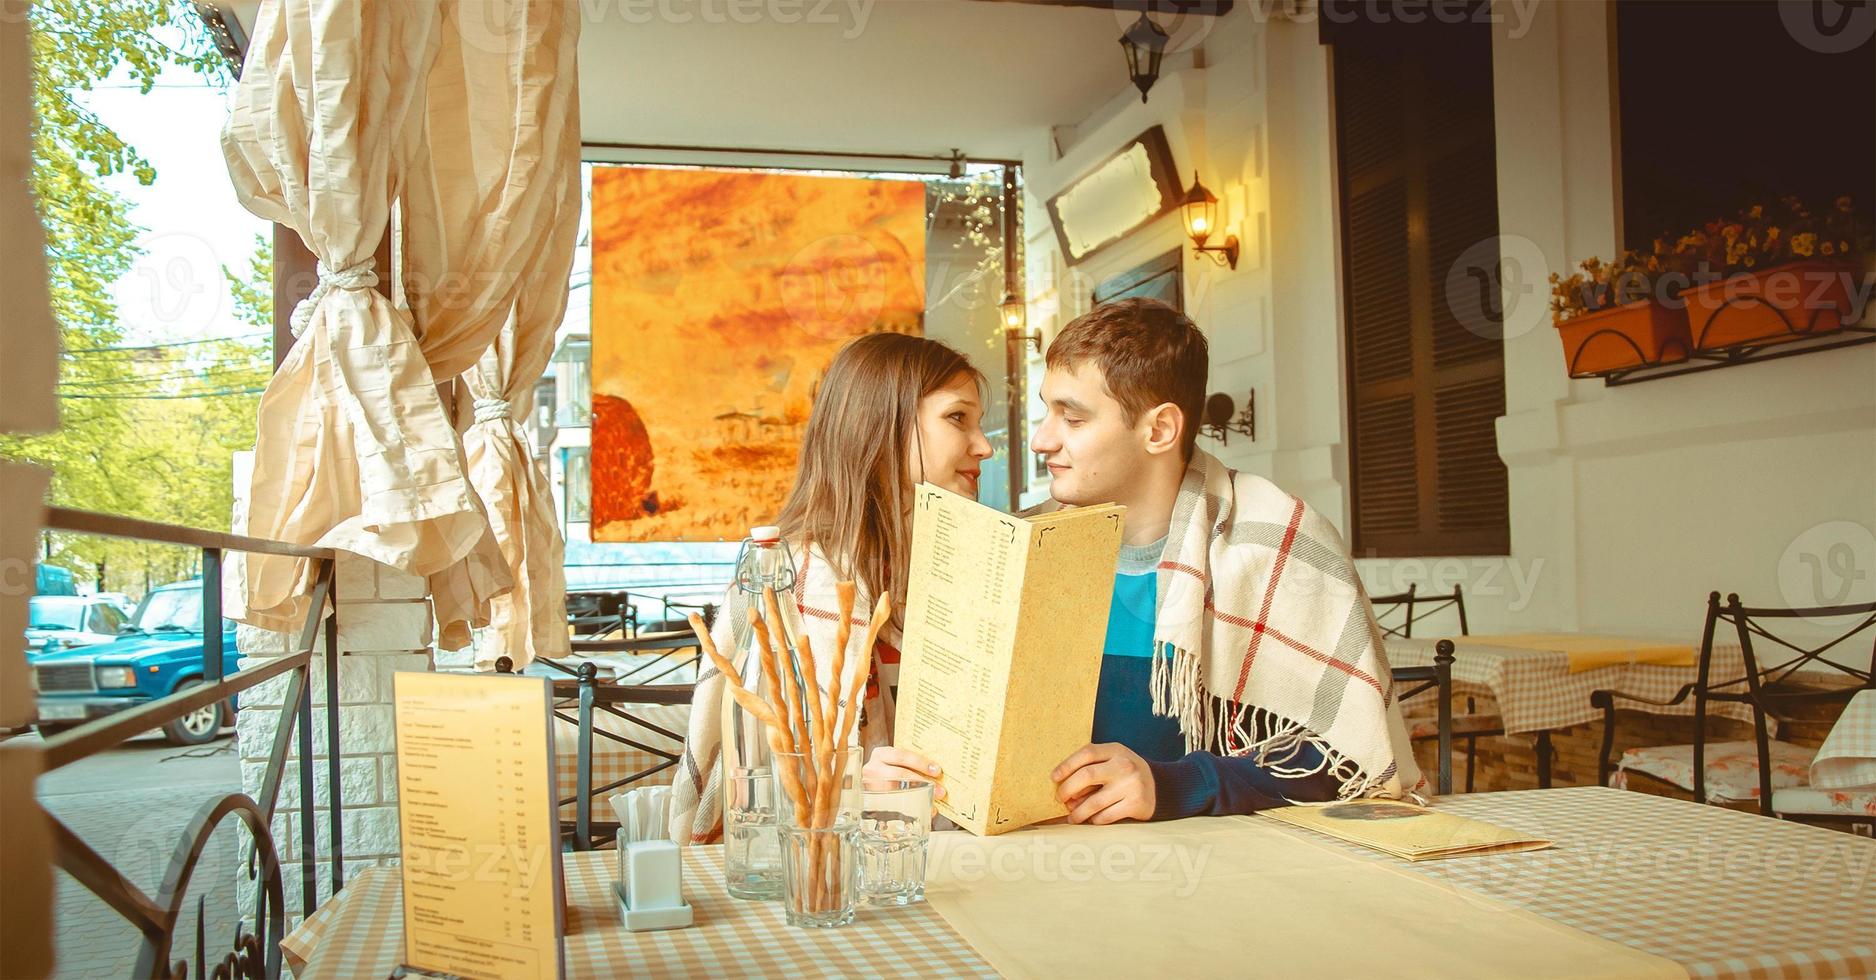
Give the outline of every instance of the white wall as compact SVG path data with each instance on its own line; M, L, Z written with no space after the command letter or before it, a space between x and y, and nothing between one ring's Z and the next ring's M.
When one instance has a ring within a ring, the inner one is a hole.
M1737 591L1749 602L1771 605L1876 599L1876 345L1618 388L1568 379L1547 310L1547 275L1589 255L1612 256L1620 239L1612 16L1603 4L1584 2L1501 10L1494 47L1501 251L1506 257L1506 415L1498 421L1499 449L1510 470L1512 555L1495 558L1362 559L1359 563L1372 591L1465 587L1473 628L1623 630L1696 636L1708 590ZM1261 21L1248 4L1215 23L1188 67L1163 78L1144 107L1129 87L1092 117L1060 130L1071 140L1057 159L1051 140L1040 136L1027 156L1031 317L1049 333L1085 308L1091 285L1185 242L1176 215L1169 215L1091 257L1066 277L1042 203L1151 124L1164 125L1184 182L1197 166L1205 183L1226 200L1245 254L1234 272L1186 252L1187 309L1212 342L1212 387L1239 401L1256 387L1258 439L1206 444L1233 466L1266 475L1348 528L1346 414L1329 63L1313 22Z

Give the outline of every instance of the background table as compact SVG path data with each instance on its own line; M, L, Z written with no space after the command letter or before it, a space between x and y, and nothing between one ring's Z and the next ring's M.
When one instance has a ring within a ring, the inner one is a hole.
M1489 636L1450 637L1456 647L1452 673L1454 694L1485 694L1497 703L1505 734L1535 734L1539 787L1549 787L1551 772L1550 732L1596 721L1601 712L1590 703L1590 693L1601 688L1653 700L1667 700L1697 678L1697 666L1672 666L1657 664L1619 664L1572 672L1568 654L1493 645ZM1438 638L1389 638L1385 648L1392 666L1432 666ZM1713 674L1715 678L1743 677L1743 654L1737 642L1727 643L1715 638ZM1623 702L1621 707L1660 715L1693 716L1695 704L1691 696L1680 705L1658 706ZM1743 703L1709 703L1709 714L1751 723L1750 708ZM1767 719L1775 733L1776 721Z
M1487 901L1507 903L1580 931L1672 960L1695 977L1860 976L1876 974L1876 841L1720 808L1598 787L1463 795L1440 800L1439 808L1555 839L1553 850L1410 864L1274 821L1302 847L1333 847L1404 874L1427 876ZM699 923L690 929L651 933L625 933L607 892L615 854L605 851L568 856L569 926L567 961L571 977L618 975L875 975L992 976L990 966L929 906L863 912L854 925L834 930L800 930L784 926L778 904L734 901L723 892L720 846L688 848L685 883ZM385 976L401 953L401 912L396 869L369 869L282 943L299 977ZM1081 942L1173 942L1092 925ZM1125 915L1126 884L1102 885L1114 889L1116 915ZM1334 942L1322 943L1325 975L1334 975ZM1247 916L1270 897L1251 890L1244 899ZM1421 961L1408 972L1438 974L1441 964ZM1227 959L1222 965L1242 973L1242 962ZM1463 962L1468 951L1454 948L1455 962Z

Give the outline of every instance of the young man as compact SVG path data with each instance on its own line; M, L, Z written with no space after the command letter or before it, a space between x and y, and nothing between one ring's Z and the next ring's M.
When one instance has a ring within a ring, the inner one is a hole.
M1049 411L1031 446L1052 471L1052 496L1059 505L1124 504L1127 510L1090 742L1050 773L1073 822L1107 823L1249 812L1285 804L1372 795L1403 796L1423 787L1396 704L1378 629L1340 536L1326 520L1264 479L1230 470L1195 444L1208 370L1207 342L1190 320L1163 303L1134 298L1102 306L1066 325L1050 348L1041 395ZM927 758L885 746L868 762L869 775L940 774Z

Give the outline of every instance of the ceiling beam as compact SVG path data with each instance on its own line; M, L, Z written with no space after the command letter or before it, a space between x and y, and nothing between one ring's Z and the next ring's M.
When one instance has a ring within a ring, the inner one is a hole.
M1221 16L1230 12L1236 0L978 0L978 2L1027 4L1038 6L1081 7L1117 11L1142 12L1157 14L1180 15Z

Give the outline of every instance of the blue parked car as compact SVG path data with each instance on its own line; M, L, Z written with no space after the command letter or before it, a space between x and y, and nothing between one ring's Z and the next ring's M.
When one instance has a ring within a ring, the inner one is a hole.
M199 580L162 586L147 593L122 635L111 643L62 649L29 657L38 688L38 729L48 736L86 721L121 711L203 682L203 644L201 585ZM164 726L163 733L174 744L191 745L209 742L234 721L235 705L232 698L227 703L208 706ZM221 622L224 677L238 671L238 658L232 621Z

